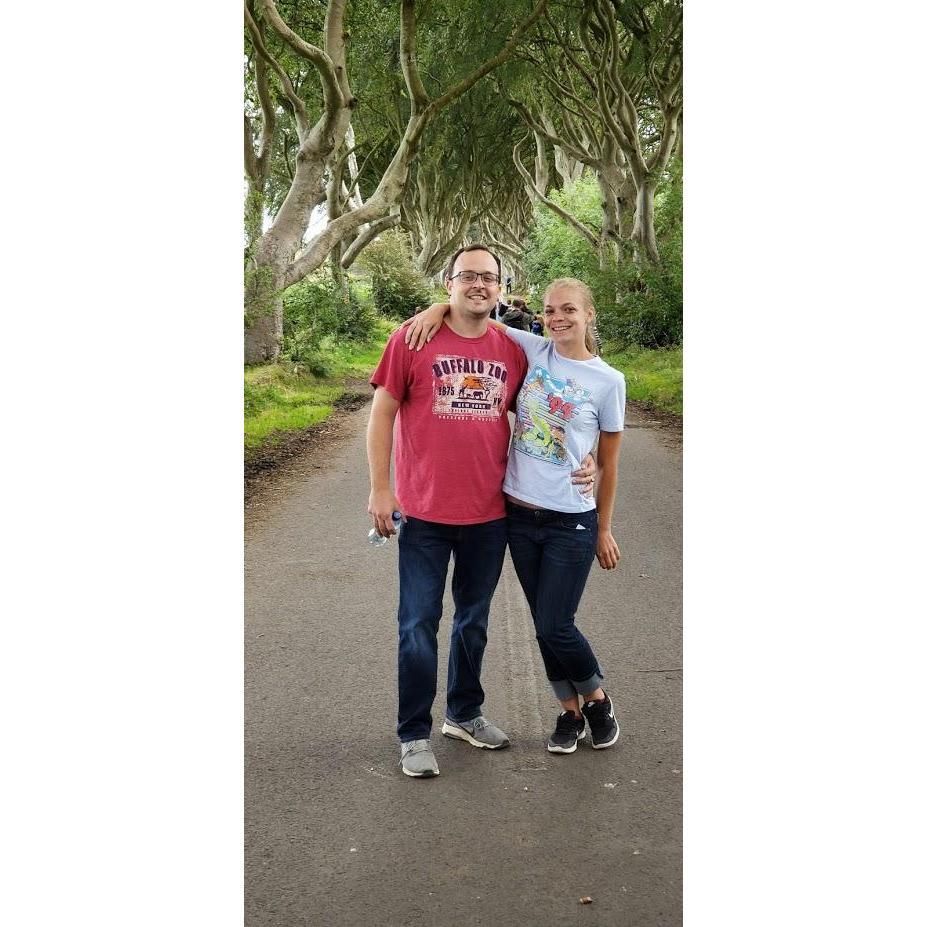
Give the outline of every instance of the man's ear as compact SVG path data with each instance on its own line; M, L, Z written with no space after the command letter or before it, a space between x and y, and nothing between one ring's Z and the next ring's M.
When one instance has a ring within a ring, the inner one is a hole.
M447 278L445 278L444 283L447 291L449 295L450 295L452 288L452 282Z

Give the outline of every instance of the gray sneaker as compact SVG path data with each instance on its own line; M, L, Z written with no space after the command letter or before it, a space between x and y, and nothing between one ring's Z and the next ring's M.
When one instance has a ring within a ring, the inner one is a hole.
M463 740L477 747L487 749L499 749L510 745L510 740L504 732L489 722L483 716L479 716L467 722L456 722L446 718L442 727L442 734L457 739Z
M434 755L426 738L401 743L401 767L404 774L413 777L435 777L439 775L439 769Z

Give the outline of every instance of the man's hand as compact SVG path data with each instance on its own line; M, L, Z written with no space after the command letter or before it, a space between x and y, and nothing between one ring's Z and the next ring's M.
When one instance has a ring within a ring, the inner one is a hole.
M404 340L410 349L420 350L425 344L431 340L443 324L445 314L450 310L450 303L435 303L422 312L403 322L400 327L406 329Z
M617 568L621 555L618 546L610 530L599 530L596 555L601 567L606 570L611 570Z
M590 453L586 455L579 469L572 471L572 483L581 486L580 490L583 495L590 496L593 494L597 469L597 465L595 460Z
M381 537L389 537L396 533L393 523L392 516L393 511L401 511L395 495L390 488L376 491L371 491L367 511L372 517L373 525Z

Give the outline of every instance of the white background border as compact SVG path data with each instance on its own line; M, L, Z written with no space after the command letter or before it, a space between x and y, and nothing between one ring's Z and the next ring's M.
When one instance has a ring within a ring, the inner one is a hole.
M921 656L924 472L922 95L923 15L914 4L744 3L690 4L686 15L685 864L687 926L912 923L923 831ZM10 923L231 924L242 918L241 72L241 14L218 3L190 5L179 12L104 3L92 8L47 4L40 23L17 6L5 22L15 54L2 60L12 165L6 172L5 375L6 420L3 693L8 723L4 831L12 849L6 906Z

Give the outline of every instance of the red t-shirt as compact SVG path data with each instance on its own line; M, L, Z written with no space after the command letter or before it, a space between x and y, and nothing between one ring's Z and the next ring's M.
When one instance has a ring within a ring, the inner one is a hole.
M510 427L507 412L512 409L526 371L525 354L517 344L492 326L480 338L461 337L445 324L421 351L408 350L402 328L392 334L370 383L386 389L400 404L394 437L396 494L405 515L446 524L476 524L504 517L505 508L502 490L510 438Z

